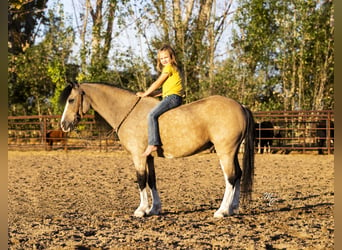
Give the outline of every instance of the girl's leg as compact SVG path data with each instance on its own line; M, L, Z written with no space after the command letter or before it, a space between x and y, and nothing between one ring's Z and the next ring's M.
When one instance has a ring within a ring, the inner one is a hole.
M182 101L182 97L181 97L177 95L170 95L172 96L165 97L155 108L150 111L148 118L148 142L149 146L155 146L162 145L159 133L159 128L158 119L160 115L167 111L180 105L181 105ZM149 148L145 151L144 155L149 155L151 152L156 150L156 147L147 147Z

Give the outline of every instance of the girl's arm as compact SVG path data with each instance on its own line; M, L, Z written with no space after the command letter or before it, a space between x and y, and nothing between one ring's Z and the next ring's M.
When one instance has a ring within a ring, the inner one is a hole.
M144 92L138 92L136 95L140 97L144 97L148 96L153 92L159 88L165 81L168 78L169 74L167 73L162 73L154 83Z
M160 88L152 92L149 96L153 97L157 97L162 96L162 91Z

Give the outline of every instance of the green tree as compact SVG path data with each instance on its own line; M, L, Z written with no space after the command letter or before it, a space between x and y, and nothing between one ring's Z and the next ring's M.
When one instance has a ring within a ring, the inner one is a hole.
M189 102L211 94L211 88L213 83L215 67L215 58L218 43L221 41L223 33L229 24L229 17L231 13L232 0L224 1L220 1L219 4L214 0L200 1L189 0L191 1L176 0L174 1L164 0L145 1L141 6L135 6L133 13L137 16L141 17L137 23L137 32L145 38L149 49L149 60L155 64L156 56L156 52L164 42L173 46L176 51L178 62L184 77L184 81L186 96L186 101ZM149 30L156 30L155 35L147 34Z
M279 109L289 110L300 109L312 109L333 108L332 96L333 90L333 67L334 63L333 52L333 8L332 1L316 1L312 0L302 1L286 0L282 1L260 0L240 0L238 10L236 14L236 23L237 27L234 39L235 54L239 55L237 63L245 68L247 82L257 85L247 91L256 91L254 107L262 110Z
M73 43L73 33L72 28L66 26L64 22L64 15L62 6L55 6L55 9L50 10L48 19L50 20L49 25L46 29L44 38L41 42L26 48L24 52L17 55L10 52L8 56L9 65L8 69L9 73L8 86L9 111L11 115L50 114L55 114L60 111L56 104L58 93L65 85L67 79L68 67L67 62L71 52L71 47Z
M95 5L89 0L84 0L85 4L84 3L85 8L81 13L82 29L80 30L81 46L80 55L81 53L81 71L78 77L79 82L85 80L92 81L109 81L112 77L110 66L110 53L112 49L112 42L115 30L119 30L120 23L123 23L122 18L125 14L125 6L126 0L121 1L113 0L96 0ZM90 57L89 61L86 60Z
M8 0L8 34L9 52L13 54L18 54L24 52L25 49L34 44L39 29L38 27L47 23L47 20L44 15L44 9L46 8L48 0L36 0L32 1L26 0Z

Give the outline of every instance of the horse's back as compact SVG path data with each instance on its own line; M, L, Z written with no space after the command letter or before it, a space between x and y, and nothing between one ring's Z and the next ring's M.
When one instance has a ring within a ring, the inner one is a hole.
M215 124L219 123L223 124L236 123L231 119L237 120L242 122L241 119L244 120L244 113L242 105L233 99L217 95L216 95L198 100L188 104L182 105L163 114L160 118L160 123L178 123L178 119L181 124L185 121L190 121L194 122L199 121L207 126L211 124Z
M186 155L192 154L198 150L211 142L215 144L215 142L223 144L227 144L231 141L237 141L241 136L246 126L243 108L239 103L232 99L221 96L211 96L188 104L182 105L163 114L159 119L161 137L165 151L175 151L174 155L182 156L181 151Z

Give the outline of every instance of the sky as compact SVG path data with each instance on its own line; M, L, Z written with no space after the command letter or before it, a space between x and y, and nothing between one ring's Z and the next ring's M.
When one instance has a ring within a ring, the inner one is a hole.
M132 26L128 26L128 27L120 31L119 36L115 36L112 42L112 48L116 48L114 49L121 52L126 52L129 47L133 48L135 55L141 57L145 56L144 51L147 51L147 47L146 43L142 37L136 34ZM75 27L82 25L82 22L79 17L79 11L82 11L83 7L81 4L85 0L48 0L48 8L50 9L58 2L62 3L64 7L65 16L72 18L72 26ZM79 40L79 34L80 33L76 32L76 37L75 42L74 53L78 53L80 45Z
M136 57L142 57L146 56L145 51L147 51L147 44L146 40L142 36L137 34L134 30L132 25L120 31L120 35L114 38L112 48L125 53L130 46L132 48ZM52 7L56 2L60 2L64 5L64 9L65 15L71 18L73 22L73 27L76 27L82 25L81 21L79 17L79 11L83 8L82 4L85 0L48 0L48 8L52 8ZM217 53L217 59L224 59L226 54L227 48L227 44L231 36L231 29L227 29L223 35L221 41L218 46ZM77 42L77 35L76 37L76 43L74 51L78 51L77 47L80 45ZM222 1L217 1L217 9L220 8L220 4L222 4ZM151 31L146 33L152 35L156 31L151 30ZM234 3L232 8L234 11ZM232 2L235 3L235 1Z

